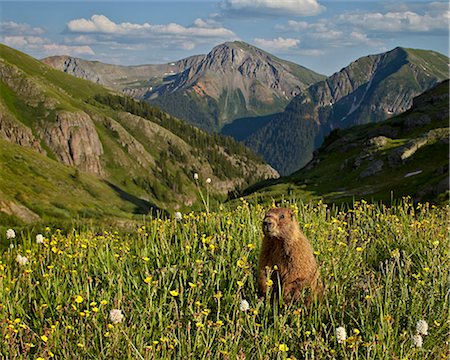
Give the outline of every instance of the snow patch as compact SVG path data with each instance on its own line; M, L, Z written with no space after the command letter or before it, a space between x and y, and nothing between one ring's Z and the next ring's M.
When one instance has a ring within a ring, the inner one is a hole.
M416 171L408 173L404 176L405 178L417 175L423 172L422 170L417 170L419 171Z
M363 101L368 91L372 84L374 76L372 76L369 81L359 102L356 105L356 96L353 100L352 106L351 107L349 111L341 120L342 121L343 121L357 109L358 109L361 104Z

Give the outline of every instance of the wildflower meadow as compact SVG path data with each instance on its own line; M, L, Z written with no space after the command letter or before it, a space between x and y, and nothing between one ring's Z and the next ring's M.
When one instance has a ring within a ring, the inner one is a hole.
M306 306L302 302L284 304L281 299L258 296L256 277L258 256L262 238L261 221L268 207L248 204L245 200L207 212L177 213L172 219L144 218L134 231L91 229L87 226L70 230L47 228L40 232L11 229L0 234L3 250L0 259L0 357L8 359L340 359L448 359L449 311L448 270L449 266L448 207L437 207L426 204L413 205L406 199L397 205L390 207L359 202L347 209L330 207L325 204L307 204L289 202L282 205L294 209L302 229L313 245L325 287L323 298Z

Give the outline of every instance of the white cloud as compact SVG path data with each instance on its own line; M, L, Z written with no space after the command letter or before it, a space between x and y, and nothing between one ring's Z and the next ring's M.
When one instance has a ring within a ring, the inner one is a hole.
M50 44L46 44L42 46L42 48L46 54L51 55L95 55L95 53L91 47L86 45L78 46L63 45L59 44L51 43Z
M319 40L331 41L332 40L341 40L344 38L344 34L342 31L336 30L327 29L323 31L317 31L313 32L310 34L311 38Z
M104 15L92 15L90 19L81 18L72 20L67 23L68 32L77 33L108 34L112 35L136 37L147 37L159 35L187 37L218 38L236 38L234 32L223 27L218 27L216 22L197 19L192 26L185 27L176 23L160 24L150 24L148 23L138 24L126 22L120 23L116 23L112 21Z
M254 15L258 16L263 15L270 16L272 15L277 16L282 15L293 16L309 16L316 15L323 11L325 7L321 5L315 0L223 0L220 4L222 9L226 12L229 12L236 15L242 15L249 16Z
M30 35L30 36L43 34L46 31L42 28L38 27L32 27L31 25L23 23L19 23L12 21L3 21L5 22L0 22L0 31L5 34L10 35Z
M363 13L358 12L341 14L337 18L337 23L356 26L369 30L385 32L414 32L449 31L450 11L448 9L438 12L434 11L430 12L426 12L422 15L412 11L395 12L379 13L381 12Z
M286 50L298 47L300 44L300 40L291 38L285 38L279 37L275 39L269 39L255 38L254 40L256 44L264 49L277 50Z
M11 36L6 36L0 37L0 41L9 46L20 49L27 52L39 54L37 56L52 55L96 55L92 48L86 45L79 46L67 45L63 45L51 42L49 39L43 37L33 36L28 36L15 35Z
M307 22L303 21L298 21L290 20L284 25L276 25L275 28L276 30L287 31L294 31L299 32L308 29L309 25Z
M301 55L306 56L320 56L325 54L325 51L320 49L301 49L295 53Z
M194 21L194 25L199 28L218 28L221 26L218 22L211 18L205 20L200 18L198 18Z
M1 39L5 44L14 47L21 47L29 45L38 45L46 43L47 41L43 38L35 36L24 36L14 35L12 36L5 36Z

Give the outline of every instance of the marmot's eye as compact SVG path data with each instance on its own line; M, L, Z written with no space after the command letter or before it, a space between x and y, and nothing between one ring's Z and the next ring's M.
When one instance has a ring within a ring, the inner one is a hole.
M280 214L280 219L284 219L285 216L282 214L281 216Z

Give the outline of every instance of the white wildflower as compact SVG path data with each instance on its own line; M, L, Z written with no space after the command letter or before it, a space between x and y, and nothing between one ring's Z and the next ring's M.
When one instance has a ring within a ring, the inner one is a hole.
M195 179L193 180L198 180L199 178L199 177L198 173L194 173L193 178Z
M210 179L212 178L207 178L206 181L207 184L210 184L212 180Z
M418 320L416 324L416 328L417 334L422 335L428 335L428 325L426 321L424 320Z
M17 261L19 265L24 266L28 262L28 258L24 256L21 256L19 253L16 258L16 262Z
M248 311L250 307L248 301L244 299L242 300L241 301L240 306L240 310L244 312Z
M7 239L12 239L16 237L15 231L13 229L9 229L6 231L6 235Z
M415 347L420 348L423 346L423 339L421 335L420 334L416 334L412 337L412 341Z
M181 221L183 218L183 214L182 216L181 212L176 212L174 216L176 220Z
M112 309L110 312L110 319L112 323L119 323L123 321L124 317L123 313L122 315L122 310L116 309Z
M37 236L36 234L36 243L39 244L43 243L43 240L44 238L42 234L38 234Z
M339 343L343 343L345 342L347 338L347 334L345 328L341 326L341 327L336 328L336 338L338 342Z

